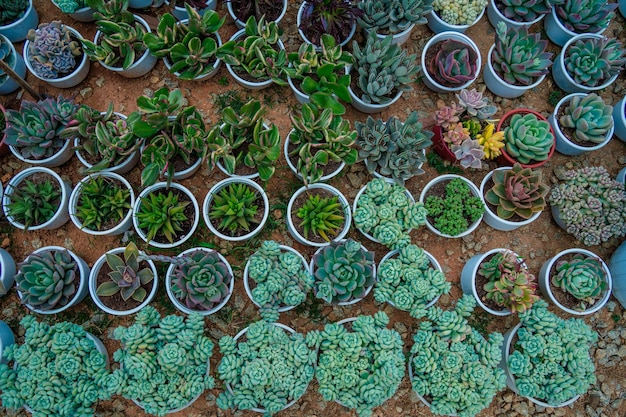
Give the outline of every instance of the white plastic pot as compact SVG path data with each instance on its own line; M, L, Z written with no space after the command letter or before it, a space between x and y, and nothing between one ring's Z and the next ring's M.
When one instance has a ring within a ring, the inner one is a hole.
M0 364L5 364L8 362L3 356L4 347L5 348L14 344L15 342L14 334L8 325L4 321L0 320Z
M22 55L17 52L12 42L5 36L0 33L0 38L3 44L7 44L11 50L10 55L15 58L15 62L12 68L20 77L25 78L26 68ZM4 95L9 94L17 90L20 86L15 80L10 77L6 76L5 80L0 83L0 95Z
M525 25L530 26L540 21L544 18L544 15L542 14L534 20L526 22L522 22L510 19L502 14L498 8L495 3L500 0L489 0L487 7L487 15L490 22L493 27L497 29L497 25L500 21L504 22L508 29L515 28L519 28Z
M433 10L428 14L426 15L428 27L436 34L439 34L443 32L450 31L461 33L463 33L470 27L478 23L484 14L485 10L483 9L474 22L470 25L453 25L448 23L439 17L437 13Z
M6 294L10 289L13 285L16 272L16 267L15 262L11 254L4 249L0 248L0 297Z
M613 284L612 295L618 300L622 307L626 307L626 241L624 241L614 252L610 259L609 266L611 273Z
M626 95L613 106L613 117L614 121L615 135L622 141L626 142Z
M203 75L201 75L193 79L193 81L201 81L209 79L215 76L218 72L221 64L221 60L218 57L213 65L213 70ZM163 61L167 69L167 70L171 72L172 64L169 60L168 56L163 57ZM218 47L222 45L221 37L220 37L218 32L212 33L216 38ZM184 24L188 24L188 19L186 18L178 23ZM180 72L174 72L175 77L180 77ZM211 0L213 3L213 7L215 7L216 0ZM184 8L182 9L185 11L184 15L188 14ZM176 6L176 10L180 8L179 6ZM202 10L207 10L206 8Z
M540 85L546 77L545 74L539 77L533 84L525 86L510 84L499 76L493 67L492 60L492 55L495 49L495 43L489 50L488 55L487 64L483 73L483 79L488 89L493 93L504 98L514 98L519 97L527 91L532 89ZM492 3L495 0L491 0Z
M298 172L297 168L289 156L290 134L296 129L292 129L286 138L284 143L283 150L285 158L289 167L296 177L302 180L302 175ZM333 178L339 174L344 168L346 164L342 161L337 169L327 174L322 176L318 181L322 182L327 181ZM296 155L295 158L299 158Z
M239 19L235 15L235 14L230 1L227 1L226 4L228 12L235 24L238 29L245 29L246 22ZM282 20L286 13L287 9L287 0L281 0L283 7L282 12L276 20L273 21L277 24Z
M70 18L71 17L75 20L81 22L92 22L96 20L94 16L94 14L95 10L90 7L85 7L78 9L73 13L69 14Z
M369 114L378 113L389 108L399 100L402 95L403 91L398 91L396 95L392 98L390 102L383 104L367 103L362 100L359 95L355 94L351 87L348 87L348 91L352 100L351 104L354 108L363 113Z
M33 0L29 0L29 5L22 17L13 22L6 25L0 25L0 35L3 35L12 42L15 43L22 41L26 38L28 31L37 27L39 20L37 12L33 4Z
M60 166L69 161L74 153L71 145L72 143L70 139L66 139L64 144L56 153L49 157L37 160L35 159L29 159L22 156L19 149L15 146L9 145L9 149L14 156L23 162L40 167L44 167L51 168Z
M392 35L392 43L399 45L403 45L410 37L411 33L415 26L415 24L411 24L411 25L401 32L390 34L385 35L385 34L376 33L377 38L381 40L385 39L387 36ZM364 30L366 38L368 35L368 29Z
M302 15L304 11L304 7L307 2L303 1L300 6L296 18L296 27L300 36L304 42L311 44L313 43L308 38L300 28L301 23L302 19ZM340 42L338 42L339 46L345 46L351 40L354 35L356 31L357 25L355 21L347 37ZM316 48L321 49L321 45L316 45Z

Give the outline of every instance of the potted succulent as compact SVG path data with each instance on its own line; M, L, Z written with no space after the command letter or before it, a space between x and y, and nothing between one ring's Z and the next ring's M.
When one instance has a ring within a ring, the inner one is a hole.
M135 200L133 189L129 182L123 176L110 172L103 172L90 175L82 179L74 188L69 199L69 217L76 227L89 234L97 236L110 236L122 234L132 226L132 210Z
M349 202L339 190L324 183L317 183L302 187L292 194L287 207L287 228L290 233L298 242L310 246L327 246L331 240L341 240L348 234L352 217Z
M5 144L9 145L11 151L16 157L24 162L44 167L54 167L62 165L70 159L73 153L71 147L71 140L62 138L61 133L67 126L74 115L78 106L73 99L65 98L61 95L56 98L46 98L35 103L24 99L20 106L20 110L6 109L6 115Z
M615 130L615 135L622 141L626 142L626 93L623 98L616 103L613 107L613 115Z
M598 334L580 319L571 319L565 320L547 310L548 304L540 299L527 311L519 315L520 323L505 333L504 337L502 367L507 374L506 384L514 392L540 406L547 407L562 407L572 404L596 382L594 362L590 355L591 348L598 341Z
M0 365L0 388L4 407L17 410L23 407L33 415L94 414L96 403L100 400L107 400L111 396L107 389L107 382L109 377L107 352L101 341L78 325L68 322L59 322L53 325L37 321L34 315L26 315L19 323L26 330L23 345L14 344L5 348L2 354L15 365L11 368L6 364Z
M461 286L465 294L473 295L478 305L490 314L497 316L504 316L525 311L533 305L540 297L536 294L537 282L534 274L530 273L524 259L515 252L502 248L495 248L483 254L477 254L468 260L461 273Z
M355 225L368 239L381 244L392 250L399 249L411 243L409 234L411 230L425 224L427 213L422 202L415 202L411 194L402 186L389 182L382 178L377 178L370 181L359 191L354 200L353 211Z
M274 22L278 25L286 13L288 4L287 0L282 0L274 2L270 2L261 0L246 1L242 0L231 0L226 3L227 9L237 28L241 29L245 28L246 23L251 16L253 16L258 20L265 15L266 22Z
M236 242L250 239L261 232L269 216L269 200L263 188L250 179L234 177L220 181L209 190L203 204L203 215L205 223L211 232L222 239Z
M5 36L10 42L19 42L24 40L29 30L36 27L39 20L37 12L33 4L33 0L0 0L0 35Z
M547 120L542 114L530 109L518 108L505 113L500 120L496 130L504 132L504 141L505 145L497 162L511 166L519 162L522 167L537 168L545 164L551 157L555 149L555 142L554 133L551 126Z
M3 351L7 348L15 343L15 337L11 329L4 321L0 320L0 364L5 364L8 362L6 358L4 358ZM5 390L7 386L0 386L0 389ZM4 402L6 399L0 396ZM3 380L7 380L6 378Z
M500 167L487 174L481 183L480 192L484 199L485 205L484 221L490 226L497 230L510 231L529 224L538 218L546 205L546 197L550 188L544 181L541 171L528 168L523 168L518 163L511 167Z
M95 20L94 13L94 9L88 6L86 0L52 0L52 3L60 9L64 14L68 14L70 16L74 19L80 22L91 22Z
M285 157L292 171L307 185L320 181L325 181L339 174L345 166L355 164L359 152L353 147L357 137L357 131L351 129L350 122L339 115L334 115L331 108L318 107L312 104L303 104L299 114L290 113L290 117L293 127L286 139L284 147Z
M553 187L550 192L549 199L554 220L558 225L579 240L586 246L598 245L609 240L614 237L620 238L626 235L626 219L623 214L626 210L626 191L623 183L613 180L604 167L587 167L574 170L556 170L555 174L561 182Z
M624 267L626 256L626 243L623 242L615 251L611 257L608 265L611 273L613 284L612 293L622 306L626 304L626 300L624 286L624 276L626 276L626 268Z
M13 176L7 185L3 196L2 205L7 221L16 228L24 230L52 230L60 227L69 220L68 203L72 187L56 173L48 168L38 167L30 167Z
M423 314L423 310L432 307L438 300L442 294L449 294L451 287L451 283L447 281L440 265L432 255L415 245L409 244L397 250L393 250L383 257L377 269L377 282L374 289L374 297L377 302L382 303L386 302L399 309L410 313L412 317L419 318Z
M351 239L337 241L333 241L327 246L318 249L311 260L310 267L315 279L314 290L315 296L330 304L345 305L351 305L361 300L369 294L376 280L376 269L374 261L374 252L370 252L358 242Z
M38 78L57 88L70 88L76 86L85 79L89 71L90 63L87 54L83 52L79 41L82 37L78 31L56 20L49 23L41 23L36 30L32 29L28 32L26 41L23 49L24 61L29 71Z
M174 4L173 10L170 5L170 12L177 20L181 21L189 18L189 14L186 8L188 4L193 10L197 12L202 16L209 10L215 10L217 5L217 0L189 0L177 1L175 0L170 3L170 0L166 0L163 2L167 5ZM155 0L152 3L153 8L155 5Z
M15 277L16 287L21 301L27 308L39 314L57 314L68 309L83 300L88 293L88 281L90 270L86 262L70 250L57 246L46 246L32 252L23 262L18 265L18 271Z
M473 297L464 294L453 309L445 312L436 306L424 312L428 320L422 322L413 338L414 342L409 361L409 376L413 390L428 407L433 414L474 416L489 406L494 396L505 387L505 374L498 366L501 359L501 347L503 339L501 333L490 333L487 340L475 329L470 326L467 319L472 313L476 304Z
M610 141L613 135L615 126L613 118L613 106L606 104L603 98L594 93L574 93L566 96L559 101L548 119L555 133L556 151L566 155L576 155L600 149Z
M591 34L591 33L600 34L606 30L611 19L614 15L614 11L617 7L617 3L611 3L607 0L582 0L574 2L557 0L552 2L553 6L550 14L547 15L545 22L545 29L548 36L552 42L559 46L563 46L568 40L577 35L582 33Z
M347 44L354 34L356 30L357 18L363 15L363 11L355 5L349 0L307 0L302 2L298 11L296 23L297 24L298 32L304 41L319 46L321 45L321 38L324 33L331 35L339 45L343 46Z
M15 262L13 258L9 252L4 249L0 249L0 297L6 295L13 285L16 272L16 267ZM1 352L0 355L1 358Z
M326 325L323 331L314 331L307 334L307 342L320 352L315 375L319 385L318 391L325 401L335 401L350 409L356 409L357 415L363 417L371 415L373 408L381 406L395 394L405 374L405 358L402 351L403 343L399 333L393 329L388 329L389 317L381 311L372 316L361 316L344 320Z
M251 301L260 309L261 317L268 322L278 321L279 313L291 310L305 301L308 293L312 289L314 280L304 257L294 249L271 240L262 242L261 246L247 261L244 270L244 284L246 292Z
M205 329L203 317L197 314L190 314L185 320L182 316L171 315L162 318L158 311L151 306L146 306L135 317L135 323L128 327L119 327L114 330L112 336L121 343L121 347L113 355L120 367L111 372L108 382L109 392L131 400L147 413L161 416L179 411L187 407L200 397L205 390L214 388L214 379L209 376L210 362L214 346L210 339L204 335Z
M357 22L366 32L375 31L380 38L390 34L394 37L394 42L401 45L409 39L412 29L417 25L422 25L427 23L426 15L432 11L432 4L433 0L414 0L404 1L396 0L392 1L380 0L366 0L358 3L358 7L365 13L357 18Z
M626 62L626 51L623 47L621 42L615 38L609 38L596 34L580 34L568 40L555 60L552 71L554 80L558 87L568 93L587 93L604 89L613 83L619 75L620 71L624 69Z
M548 41L541 38L541 33L528 33L528 26L514 27L508 29L504 23L499 23L496 29L495 43L489 50L486 69L483 76L486 85L489 90L501 97L510 98L519 97L527 91L538 86L549 72L549 68L552 64L551 58L553 54L546 51Z
M316 352L308 347L304 337L287 326L277 323L269 323L263 320L251 324L233 337L224 335L219 342L222 357L217 370L220 378L226 385L226 390L219 395L216 402L220 409L252 410L270 416L295 404L305 392L315 373Z
M530 26L538 22L551 12L554 3L560 2L560 0L503 0L489 0L487 7L487 15L492 27L497 28L499 22L503 22L508 29L513 28L520 28L525 25Z
M374 119L369 115L365 123L356 120L355 125L358 134L356 144L358 148L358 160L363 161L369 173L375 176L393 180L397 184L403 186L405 181L424 172L421 168L426 159L425 154L425 149L432 144L431 140L433 133L422 128L417 111L413 111L404 122L392 115L386 122L381 119Z
M454 174L440 175L432 180L423 188L419 201L423 203L427 212L426 225L430 231L442 237L455 238L462 237L471 233L477 228L483 218L484 206L480 197L480 191L472 182L465 178Z
M0 60L4 62L23 79L26 73L26 67L22 57L16 50L12 42L8 38L1 34L0 35ZM17 81L10 77L1 70L0 71L0 95L10 94L19 88Z
M432 11L426 16L429 28L436 34L448 31L452 31L462 33L475 24L481 19L483 15L488 2L487 0L473 0L467 1L455 0L433 0L432 5Z
M440 93L459 91L468 87L476 80L479 74L482 62L479 48L472 39L462 33L452 32L441 32L430 38L422 50L421 59L421 65L423 72L423 81L426 86L433 91Z
M398 100L404 91L412 91L411 86L420 70L419 66L416 62L416 55L410 55L402 47L392 42L391 35L380 40L373 31L367 36L366 45L362 49L357 43L353 41L353 53L355 61L351 71L358 75L355 81L356 89L349 88L349 92L352 99L352 105L358 110L365 113L377 113L389 107Z

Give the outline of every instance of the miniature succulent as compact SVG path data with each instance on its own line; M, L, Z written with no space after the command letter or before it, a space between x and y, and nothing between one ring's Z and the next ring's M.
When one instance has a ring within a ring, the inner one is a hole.
M554 135L552 134L550 124L545 120L539 119L535 114L531 113L522 114L516 113L510 119L509 125L504 129L505 147L507 154L522 164L526 164L548 160L550 151L554 144Z
M495 132L495 125L492 123L488 123L482 132L476 136L476 139L482 147L486 159L494 159L501 155L501 150L504 146L504 133L500 131Z
M77 263L68 250L60 250L52 249L30 254L24 262L19 265L19 270L15 278L16 285L23 303L36 309L45 311L59 308L67 304L76 293L80 279Z
M564 2L560 0L500 0L499 3L504 7L500 10L505 17L518 22L530 22L546 14L549 14L554 4Z
M28 9L30 4L29 0L0 0L0 5L3 7L0 7L0 26L4 26L8 25L21 18Z
M371 233L376 240L391 249L399 249L410 244L409 230L425 224L427 214L422 203L413 201L409 197L405 188L396 184L391 184L382 178L372 179L365 187L365 191L359 197L354 215L354 224L365 233Z
M463 42L452 39L448 39L439 42L432 47L436 49L431 59L426 62L428 73L434 80L443 85L452 88L461 86L475 79L477 75L477 55L475 50L469 45Z
M574 1L565 1L554 4L554 8L561 24L567 29L576 33L596 33L607 27L611 19L614 15L614 11L617 7L617 3L609 3L608 0L578 0Z
M307 239L310 233L320 237L325 241L328 242L340 231L345 222L344 209L337 196L325 197L315 194L310 194L302 207L297 210L296 215L301 221L299 226L302 227L305 239Z
M540 213L544 208L546 203L545 198L549 191L549 186L543 182L541 171L524 168L517 162L510 170L494 170L491 178L494 184L492 188L487 191L485 195L485 201L497 207L497 216L506 220L515 215L519 216L523 219L529 219L536 213Z
M106 230L111 224L116 225L121 222L132 208L130 195L131 191L118 181L102 176L95 176L84 182L80 187L80 192L76 206L75 214L82 224L82 227L93 230Z
M460 0L433 0L432 6L434 11L439 15L442 20L451 25L470 25L474 23L487 5L487 0L470 0L466 1Z
M286 408L287 404L298 399L303 395L315 372L316 353L308 348L303 336L298 333L288 334L286 330L264 321L251 323L244 336L246 340L239 341L229 336L222 337L219 342L220 351L222 358L218 366L219 378L231 388L221 393L217 400L218 408L229 409L249 410L257 407L264 408L266 416L270 416Z
M416 55L410 55L400 46L392 42L392 36L388 36L383 39L379 39L373 30L367 37L365 46L361 48L355 40L353 44L353 52L355 60L353 69L358 73L357 85L361 91L360 97L365 103L382 104L388 104L399 92L412 91L411 83L415 82L415 79L421 68L416 62Z
M151 268L147 267L140 269L139 260L140 255L137 246L131 241L124 250L123 254L123 258L114 253L106 253L105 257L107 265L112 270L108 274L110 280L99 285L96 291L97 296L109 297L119 293L124 301L128 301L131 298L136 301L142 303L145 299L148 293L143 286L149 284L155 278Z
M567 73L571 76L576 83L589 87L594 87L599 86L607 82L613 77L619 74L626 64L626 50L622 47L622 43L618 39L602 37L598 38L591 38L579 39L568 47L565 53L564 62Z
M278 309L284 306L297 306L304 302L309 292L313 287L314 280L312 275L299 256L292 252L282 250L276 241L264 241L259 249L249 258L248 276L256 285L252 290L253 299L260 305L261 316L270 323L278 320Z
M414 317L421 317L425 306L443 294L448 294L451 288L451 284L440 270L434 268L424 250L415 245L411 244L400 249L397 257L389 258L380 265L377 274L377 281L374 292L375 298L379 303L387 302L391 303L397 308L408 312Z
M374 119L369 115L365 123L358 121L354 123L358 134L356 143L358 147L358 159L365 161L366 169L371 173L378 171L382 176L390 177L399 185L404 185L404 181L424 172L420 167L425 161L425 149L432 144L431 140L433 133L422 128L422 124L418 122L418 111L413 111L404 122L392 115L385 123L382 119Z
M35 102L23 100L19 111L10 109L6 109L6 116L5 143L18 149L23 158L39 160L50 157L57 152L66 144L67 140L61 137L61 133L66 127L74 115L78 106L73 99L67 99L60 95L56 98L48 98Z
M476 330L469 325L467 319L475 308L476 302L472 296L465 294L457 303L453 310L444 311L437 307L430 308L425 314L428 320L423 321L413 338L414 344L411 350L411 384L414 392L430 401L430 410L433 414L446 415L474 416L489 406L496 393L504 388L506 379L503 370L498 367L502 355L501 350L503 339L501 333L490 333L487 340Z
M350 239L341 242L333 241L329 245L322 248L313 257L313 272L315 280L315 295L329 303L347 302L365 297L367 290L375 283L374 266L374 253L364 249L360 243Z
M517 341L511 350L507 363L509 372L514 376L517 390L521 396L535 398L554 406L558 406L576 396L586 393L590 386L596 383L594 362L590 356L591 347L598 341L598 334L580 319L563 320L549 311L546 301L539 300L529 309L520 315L521 326L517 332Z
M95 414L94 405L101 400L108 400L110 396L106 389L109 373L107 369L107 356L98 350L95 343L81 326L68 322L59 322L53 325L37 321L34 315L26 315L19 323L25 330L24 343L5 346L2 353L5 360L14 361L14 367L10 367L6 364L0 364L0 388L3 407L17 410L24 406L28 406L34 416L89 416Z
M469 186L460 178L454 178L447 183L445 187L445 196L441 197L432 195L427 195L424 205L428 214L428 218L432 218L431 222L434 228L440 232L452 236L459 235L468 229L472 223L480 219L484 211L484 207L480 198L473 195Z
M76 57L82 56L82 50L78 41L72 38L72 32L64 25L59 21L51 21L53 22L40 24L37 29L30 29L26 37L30 41L28 50L30 63L35 73L39 76L46 79L53 79L63 77L71 73L76 68L77 64Z
M26 179L4 196L9 198L9 204L6 205L6 214L24 226L24 230L28 230L32 226L42 225L51 219L59 209L62 193L58 183L53 178L49 178L42 181L33 181Z
M550 278L552 284L581 301L580 305L574 309L582 311L595 303L605 292L608 287L606 273L600 259L592 256L586 256L582 254L576 254L570 259L562 259L557 261L556 266L557 273Z
M382 0L367 0L358 3L358 7L365 13L357 19L358 24L366 30L373 30L384 33L395 34L403 31L409 28L413 25L421 25L426 24L427 20L425 16L432 11L432 4L433 0L394 0L390 1Z
M259 197L256 191L246 184L242 183L232 183L222 189L213 196L213 201L210 206L209 214L209 218L218 222L217 228L232 233L236 233L240 231L249 232L252 225L260 223L256 216L258 209L257 201Z
M182 225L187 219L185 212L186 207L192 202L188 201L179 201L179 194L174 194L171 190L166 193L162 192L153 192L141 200L136 216L139 228L143 230L147 230L146 239L149 241L163 236L168 242L173 243L175 237L179 232L184 231Z
M319 350L319 357L315 375L319 385L319 392L325 401L336 401L348 408L355 409L359 417L367 417L372 415L372 408L381 406L396 393L405 373L405 359L402 351L403 343L399 333L393 329L388 329L389 317L383 312L378 312L372 316L359 316L353 321L342 324L335 323L326 325L323 331L313 331L307 334L307 343Z
M457 98L459 110L460 112L472 117L476 117L480 120L487 120L496 113L498 109L496 105L491 101L489 97L483 95L483 92L478 91L475 89L468 90L463 88L460 92L455 94Z
M466 139L460 144L451 144L450 149L455 156L462 168L474 168L478 169L482 167L482 160L485 156L485 153L478 140Z
M623 183L613 180L604 167L585 167L577 170L561 171L556 171L557 178L563 181L551 189L549 201L552 206L558 208L560 218L565 225L567 232L572 234L585 245L597 245L614 237L622 237L626 235L626 193Z
M17 61L17 52L14 52L11 41L6 41L0 38L0 60L7 64L11 68L15 68ZM8 74L5 74L3 70L0 69L0 85L4 84L9 78ZM2 123L0 126L4 126ZM1 131L5 129L0 129Z
M112 371L108 379L107 388L110 395L116 394L139 402L146 413L163 416L171 410L184 406L206 390L214 388L214 379L208 374L208 361L212 355L214 346L210 339L204 335L205 329L203 317L196 313L189 314L186 319L180 316L172 315L162 318L155 308L149 305L136 314L134 323L128 327L117 327L113 332L113 339L120 341L121 347L112 355L120 367Z
M549 73L549 69L552 64L551 58L553 54L546 51L548 41L541 38L541 33L528 33L528 26L524 25L518 28L512 27L508 31L505 22L499 22L496 29L495 47L491 56L494 69L501 78L509 84L526 86L534 83L541 77Z
M51 0L63 13L67 14L71 14L82 8L87 7L86 0Z
M254 16L258 19L265 15L267 21L273 21L279 18L283 10L283 5L282 1L262 0L254 0L250 1L246 0L230 0L231 6L235 16L242 22L244 22L248 20L250 16ZM199 0L193 0L197 2Z
M330 35L339 43L344 42L349 35L358 18L363 15L363 11L355 5L349 0L307 0L302 11L301 22L298 29L302 31L308 40L315 45L320 45L321 37L326 33Z
M583 97L579 96L572 97L563 109L563 114L558 119L561 126L573 130L571 139L578 143L594 145L600 144L608 140L607 134L611 132L614 125L614 121L612 115L613 107L605 103L601 97L594 93L590 93Z

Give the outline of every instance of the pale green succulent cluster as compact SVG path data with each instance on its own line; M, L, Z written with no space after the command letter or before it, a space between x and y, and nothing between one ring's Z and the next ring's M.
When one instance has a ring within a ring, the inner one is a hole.
M319 350L319 359L315 374L319 385L319 392L326 401L337 401L349 408L355 409L359 417L368 417L372 415L372 408L379 406L394 395L405 373L405 359L402 351L403 342L398 332L385 327L389 324L389 317L383 312L378 312L373 316L360 316L351 322L343 324L327 324L323 331L313 331L307 334L307 343Z
M451 25L472 25L487 5L487 0L433 0L432 7L442 20Z
M565 259L559 260L556 264L556 268L557 274L551 277L552 284L560 288L582 302L575 308L575 310L583 311L593 305L597 300L603 296L608 286L606 273L603 267L602 262L599 258L576 253L571 259Z
M531 113L521 114L517 113L511 117L509 126L504 129L506 152L513 158L522 164L528 164L532 161L537 162L544 161L548 159L550 151L554 143L554 136L551 131L550 124L545 120L541 120L535 115Z
M498 367L502 356L501 349L503 338L500 333L491 333L487 340L467 323L467 317L471 314L476 304L472 295L465 295L458 301L454 310L444 311L437 307L428 310L426 314L429 321L422 322L419 329L414 336L414 344L411 350L412 356L411 362L412 370L411 380L413 389L418 395L430 399L430 412L441 415L457 415L465 417L474 416L489 406L496 393L505 387L505 375L503 370ZM462 329L461 334L454 329Z
M120 341L122 347L114 353L113 358L121 366L110 374L107 385L109 395L117 394L129 399L138 401L147 413L163 417L169 410L181 407L201 394L206 389L214 388L214 379L208 375L208 360L212 355L214 346L210 339L203 334L205 330L203 317L196 313L189 314L186 319L176 315L170 315L162 318L155 308L148 304L135 317L135 323L127 327L118 327L113 332L113 339Z
M389 302L399 309L410 312L412 317L421 317L427 304L442 294L448 294L451 288L451 283L447 281L442 271L434 268L424 250L415 245L411 244L400 249L397 257L389 258L379 266L377 273L377 283L375 287L375 299L379 302Z
M80 326L67 322L61 322L52 326L43 322L38 322L34 316L28 314L19 323L25 330L24 343L5 346L2 352L4 358L15 363L16 367L0 364L0 386L2 405L7 408L18 409L25 405L33 410L33 416L93 416L95 412L92 406L100 400L110 399L110 393L105 389L109 373L107 369L107 357L98 351L94 342Z
M312 379L315 371L316 352L309 349L303 336L297 333L289 334L281 328L263 321L250 324L245 335L245 341L228 336L222 337L219 342L222 359L218 367L219 378L226 383L228 389L217 398L217 405L222 409L232 409L247 410L260 407L265 409L265 416L270 416L285 408L287 404L301 397Z
M520 396L532 397L556 406L576 396L586 393L590 386L596 383L594 362L590 356L590 348L598 341L598 334L580 319L562 319L549 311L546 301L538 300L530 310L519 314L521 326L517 332L517 341L507 361L509 371L515 378L515 384Z
M301 258L291 251L283 251L277 242L270 240L263 242L260 248L250 258L248 272L250 278L257 284L252 290L253 299L261 305L261 316L268 321L276 321L278 317L278 308L284 306L296 306L304 302L308 293L312 289L314 280L312 274L303 264Z
M607 135L614 125L614 121L612 115L613 107L605 103L601 97L594 93L583 96L573 96L563 110L563 114L559 119L560 125L566 128L573 129L572 138L576 142L592 144L592 146L607 141Z
M362 27L369 30L382 31L385 33L395 34L403 31L414 25L426 24L427 20L425 16L432 11L432 4L433 0L366 0L358 3L358 7L365 12L363 15L357 18L357 23Z
M369 182L366 186L365 192L360 195L354 215L354 224L365 233L369 233L382 244L392 249L399 249L410 244L409 230L425 224L427 212L422 203L412 201L407 195L407 190L403 187L396 184L391 184L380 177Z

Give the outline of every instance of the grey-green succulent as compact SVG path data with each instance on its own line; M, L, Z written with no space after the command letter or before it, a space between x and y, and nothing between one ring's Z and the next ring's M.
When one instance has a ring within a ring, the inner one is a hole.
M510 124L504 129L506 153L522 164L526 164L543 161L547 160L551 149L554 143L554 136L551 131L550 124L545 120L539 119L535 114L531 113L522 114L516 113L510 117Z
M596 33L607 27L612 17L614 17L614 11L617 7L617 3L611 3L607 0L571 0L569 1L560 1L553 6L560 23L567 29L576 33Z
M587 144L592 146L603 143L609 139L608 132L613 130L614 122L612 115L613 107L605 103L603 99L595 93L590 93L583 97L579 96L573 96L563 108L563 114L559 118L559 122L561 126L569 129L573 129L571 140L578 143Z
M74 39L72 33L65 24L64 26L60 21L56 20L49 23L43 23L39 25L37 29L30 29L27 34L27 38L30 42L28 46L29 57L28 58L34 73L40 77L47 79L54 79L66 76L73 72L78 64L77 60L82 54L82 50L78 41Z
M504 7L501 10L502 14L506 17L517 22L530 22L546 14L549 14L554 4L561 4L565 0L500 0L499 3Z
M556 263L556 274L551 277L551 284L557 287L581 301L579 305L575 307L576 310L583 311L593 305L597 300L603 296L608 286L607 279L607 274L600 259L593 256L587 256L583 254L575 254L569 259L559 259Z
M432 4L433 0L366 0L358 3L358 7L365 12L363 15L357 18L357 23L363 28L383 33L395 34L403 31L409 28L413 25L421 25L427 23L426 15L432 11Z
M590 37L578 40L570 45L564 52L564 62L567 73L571 76L576 83L581 84L587 87L594 87L602 85L607 82L613 77L619 74L626 64L626 52L620 41L615 38L599 37Z
M6 41L2 38L0 38L0 59L5 63L11 68L15 68L17 60L17 55L12 48L11 41L6 40ZM8 74L5 74L3 70L0 70L0 86L9 79Z

